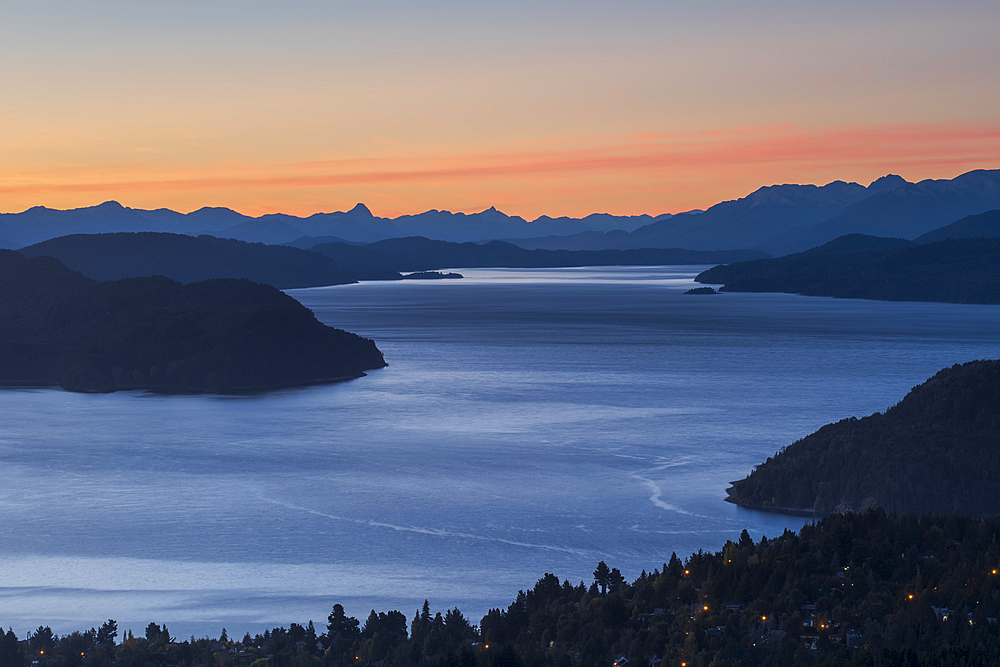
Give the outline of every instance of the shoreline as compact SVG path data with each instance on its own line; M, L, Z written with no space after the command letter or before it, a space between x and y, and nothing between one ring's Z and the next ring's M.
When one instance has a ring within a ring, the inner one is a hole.
M739 501L735 498L736 486L744 480L738 480L730 483L731 484L726 490L727 496L724 500L737 506L747 509L790 516L820 518L831 515L829 513L819 512L815 510L802 508L769 506L755 505L750 505Z
M361 374L258 386L233 387L222 390L212 390L156 385L133 385L121 386L111 390L84 389L68 388L56 382L9 381L0 379L0 389L26 389L55 388L72 393L89 394L109 394L121 391L141 391L166 395L224 395L249 394L316 385L333 384L361 378L367 376L367 372L359 372ZM369 371L387 367L387 365L378 368L366 369Z
M745 509L765 512L790 516L817 518L829 516L831 514L800 508L789 508L770 506L748 505L735 500L730 497L723 500Z

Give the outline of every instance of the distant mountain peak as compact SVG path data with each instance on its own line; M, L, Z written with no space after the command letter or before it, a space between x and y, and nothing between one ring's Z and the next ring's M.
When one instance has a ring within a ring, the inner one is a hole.
M200 208L192 213L211 212L236 212L231 209L226 207L219 207L205 206Z
M114 200L109 200L102 203L94 208L100 209L109 210L123 210L126 208L118 202Z
M370 210L365 204L359 202L347 213L368 217L374 217Z
M891 190L901 185L909 183L899 175L892 174L888 174L873 181L866 189L873 194L875 194Z

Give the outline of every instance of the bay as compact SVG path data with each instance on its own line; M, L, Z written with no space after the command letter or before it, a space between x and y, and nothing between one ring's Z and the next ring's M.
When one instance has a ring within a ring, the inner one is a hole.
M726 487L772 453L828 422L885 409L944 366L1000 354L1000 307L873 302L766 294L683 295L701 267L617 267L552 270L459 269L464 280L383 282L290 291L326 323L375 339L390 365L352 382L238 396L169 396L132 392L90 396L48 389L0 391L0 623L21 635L43 623L60 632L95 626L110 617L138 632L150 621L167 624L174 636L235 635L312 619L321 627L335 601L363 620L370 609L400 609L410 618L426 597L436 611L457 606L475 622L491 607L504 606L546 572L588 585L598 560L619 568L628 579L699 549L716 550L746 527L755 539L799 528L805 519L748 511L723 502Z

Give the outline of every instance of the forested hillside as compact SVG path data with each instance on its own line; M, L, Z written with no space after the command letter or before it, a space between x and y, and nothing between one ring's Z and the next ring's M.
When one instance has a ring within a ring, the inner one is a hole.
M20 252L27 257L46 256L56 257L67 266L99 281L160 275L185 283L220 278L242 278L284 289L333 285L353 282L354 278L345 275L334 262L318 253L291 247L252 243L203 235L196 238L180 234L147 232L123 233L79 234L55 238L24 248Z
M757 467L748 477L733 484L730 500L743 506L808 510L822 513L878 507L901 512L960 512L973 515L1000 515L1000 361L976 361L945 369L912 390L896 406L861 419L847 419L829 425L792 444Z
M22 642L10 631L0 642L0 667L166 667L173 665L216 667L347 667L695 667L830 667L848 665L879 667L967 667L1000 664L1000 518L976 519L959 516L892 517L877 509L861 514L836 515L773 538L754 540L747 532L715 553L697 552L683 561L674 556L628 583L617 569L598 562L592 582L571 583L547 573L505 608L491 610L476 628L457 608L432 615L428 602L409 616L399 611L371 612L362 623L336 604L324 624L293 623L252 636L176 640L165 625L149 623L143 636L119 635L115 621L59 638L43 625Z
M27 259L14 251L0 252L0 384L57 385L77 391L109 391L132 388L199 391L216 391L281 386L362 376L365 371L386 365L373 341L322 324L301 303L272 287L243 280L212 280L184 285L164 277L136 278L98 283L68 268L50 256Z
M849 235L802 253L771 259L762 259L715 267L697 275L696 282L721 285L724 292L780 292L806 295L896 301L925 301L959 303L1000 304L1000 239L966 238L914 245L905 240Z
M948 239L965 238L993 238L1000 237L1000 208L975 215L970 215L955 222L927 233L914 239L915 243L929 243Z

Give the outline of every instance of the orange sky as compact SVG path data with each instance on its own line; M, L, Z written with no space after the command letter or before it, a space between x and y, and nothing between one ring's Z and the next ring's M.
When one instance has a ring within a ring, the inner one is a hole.
M660 213L702 208L776 182L869 181L892 171L910 180L949 178L974 168L1000 168L1000 5L994 2L908 3L664 2L509 3L502 8L451 2L410 3L374 2L358 7L333 3L196 2L185 0L162 7L110 0L85 6L66 0L44 0L10 13L0 28L0 212L15 212L38 204L65 209L115 199L128 206L188 211L204 206L227 206L249 214L344 210L363 200L378 216L416 213L433 207L473 212L492 206L522 216Z

